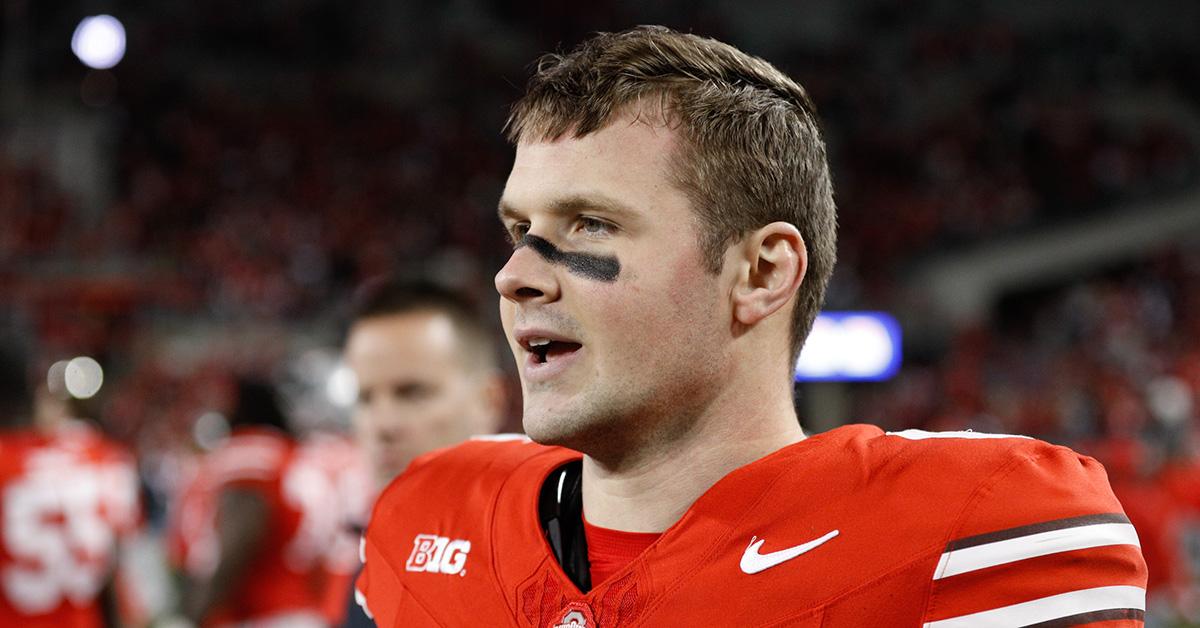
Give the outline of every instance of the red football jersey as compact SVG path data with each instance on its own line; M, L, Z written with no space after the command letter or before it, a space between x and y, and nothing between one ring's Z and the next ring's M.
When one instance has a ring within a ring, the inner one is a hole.
M98 596L115 569L115 550L119 537L133 529L137 520L137 476L128 455L98 436L77 433L66 438L27 431L0 433L0 626L100 627L102 620Z
M368 517L374 494L372 477L361 451L350 439L338 435L318 433L309 437L302 446L298 457L313 468L322 470L326 475L321 479L313 478L307 482L307 490L313 494L315 500L323 500L320 510L330 516L321 518L327 529L313 532L328 538L321 563L326 579L325 590L322 597L323 614L330 625L341 625L345 618L351 581L360 567L358 552L361 528Z
M1146 573L1136 534L1108 485L1103 469L1093 459L1032 439L967 433L883 432L871 426L848 426L807 439L731 472L702 495L675 524L634 561L584 594L565 576L546 540L536 512L541 486L550 474L579 453L525 442L474 441L418 460L385 491L375 509L364 543L365 569L358 582L359 598L381 627L465 626L476 625L544 628L662 626L924 626L932 628L1034 625L1143 625Z
M128 449L107 437L97 428L82 421L68 420L57 427L53 434L54 442L59 446L78 453L87 459L98 468L101 485L101 508L103 517L122 538L134 532L141 526L142 518L140 499L140 489L136 459Z
M172 523L173 560L183 571L196 578L209 578L218 565L219 547L215 529L219 494L228 487L256 491L265 502L269 513L268 527L250 570L233 590L233 596L204 619L205 626L287 617L320 624L321 600L326 584L325 560L337 522L337 512L329 508L333 490L325 470L290 439L277 431L262 429L239 429L223 444L204 458L192 481L183 492Z

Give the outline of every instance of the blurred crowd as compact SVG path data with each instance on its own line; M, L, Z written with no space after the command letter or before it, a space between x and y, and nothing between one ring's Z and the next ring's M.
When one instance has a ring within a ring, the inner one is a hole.
M908 365L895 380L858 394L856 416L888 427L1026 434L1068 446L1101 460L1141 537L1151 575L1150 590L1160 602L1194 623L1200 616L1200 547L1195 543L1200 527L1200 443L1197 420L1200 396L1200 257L1195 244L1165 251L1139 264L1113 269L1088 279L1008 297L998 307L993 322L957 332L945 348Z
M597 3L588 14L552 8L536 12L502 3L474 3L473 27L451 31L442 47L408 67L386 68L403 80L388 93L363 88L345 67L400 46L378 36L357 46L344 35L353 25L313 9L295 21L270 22L279 49L263 54L273 67L289 68L288 92L246 87L256 80L120 69L119 116L112 194L98 213L70 194L39 159L0 158L0 313L32 332L45 363L83 353L97 357L110 373L104 392L84 410L137 455L153 525L162 525L204 446L197 420L228 405L233 371L279 374L295 356L298 330L316 330L326 346L337 344L337 320L356 285L376 275L408 269L442 274L489 303L488 279L508 250L494 210L511 155L500 130L524 62L588 30L623 28L634 20L620 3ZM823 43L789 42L770 55L810 90L825 121L841 221L839 263L830 294L830 308L892 310L902 306L901 271L932 253L1094 218L1138 200L1168 196L1200 182L1200 136L1173 104L1197 112L1200 51L1169 39L1133 35L1119 23L1034 25L939 3L865 2L851 21L853 35ZM1200 475L1194 433L1200 399L1200 255L1180 245L1141 262L1052 287L1008 295L987 321L948 331L941 347L914 347L896 381L853 390L855 418L892 428L965 429L1028 434L1074 447L1102 459L1143 537L1157 602L1200 622ZM174 40L232 41L249 51L247 7L228 5L193 22L133 20L140 33L161 49ZM715 36L737 41L740 35L716 7L661 9ZM330 37L330 56L286 53L311 37ZM198 335L186 361L169 339L174 328ZM331 415L326 429L345 428Z

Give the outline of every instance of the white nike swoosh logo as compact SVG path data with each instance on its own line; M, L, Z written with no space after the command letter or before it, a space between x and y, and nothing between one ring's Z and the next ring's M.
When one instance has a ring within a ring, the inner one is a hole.
M840 530L834 530L819 538L800 545L766 554L760 554L759 550L765 541L754 537L742 556L740 563L741 570L747 574L754 574L770 568L797 557L817 547L838 536Z

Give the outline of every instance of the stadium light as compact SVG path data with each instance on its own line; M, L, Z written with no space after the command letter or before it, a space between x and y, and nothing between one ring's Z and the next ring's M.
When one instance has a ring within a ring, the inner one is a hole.
M901 332L899 324L891 315L880 312L826 312L819 315L797 361L795 381L879 381L889 379L895 375L901 365Z
M104 378L103 369L97 361L87 356L79 356L69 361L64 371L64 379L67 392L76 399L88 399L96 395L102 387Z
M122 60L126 50L126 32L121 22L111 15L97 15L84 18L76 28L72 37L71 48L75 55L88 67L101 70L112 68Z

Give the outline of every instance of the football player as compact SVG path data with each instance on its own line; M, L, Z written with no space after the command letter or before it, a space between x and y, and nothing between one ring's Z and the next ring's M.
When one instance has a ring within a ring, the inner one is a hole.
M380 490L418 455L464 441L471 436L495 433L504 415L507 399L492 334L482 323L472 302L460 293L430 282L383 278L366 284L357 295L345 342L344 359L357 378L358 394L352 418L358 443L366 454ZM348 625L368 625L354 601L351 582L345 582L342 598L348 606Z
M524 428L533 442L476 441L419 459L379 498L365 540L366 566L357 583L365 606L382 626L514 625L535 627L722 626L913 626L1142 625L1147 572L1134 531L1096 461L1033 439L972 433L885 432L861 424L807 436L797 421L791 385L795 360L819 308L834 263L836 217L824 145L812 102L802 87L771 65L724 43L659 27L596 35L568 54L543 56L507 127L517 151L498 209L515 249L496 277L503 325L519 368L524 398Z
M460 442L473 435L492 434L499 426L506 404L503 376L498 366L495 345L468 297L431 282L384 279L366 284L358 294L345 342L344 359L355 375L359 391L352 418L358 441L367 454L380 489L406 468L415 456Z
M360 447L347 435L330 431L316 431L307 435L297 454L297 464L303 468L323 471L322 476L305 471L304 482L297 485L313 496L328 495L331 499L323 503L313 502L312 506L329 514L321 518L330 528L322 562L326 580L322 597L323 611L331 627L345 625L348 610L361 614L353 605L352 582L361 567L359 552L362 530L377 491Z
M336 504L326 470L303 456L271 386L257 380L238 380L229 438L204 458L191 484L184 491L172 523L174 560L187 577L182 606L186 620L201 626L243 625L318 628L329 625L321 604L328 576L323 561L337 534Z
M95 419L94 399L85 400L77 399L68 393L62 370L51 369L47 383L37 387L34 397L34 425L41 431L52 436L56 445L77 454L94 466L91 473L100 480L100 498L102 517L114 532L118 559L112 585L116 595L114 600L118 617L127 625L144 625L149 623L148 609L136 576L130 569L131 561L125 559L129 547L137 543L137 536L143 533L137 460L127 447L109 437Z
M124 625L127 616L116 586L117 561L120 540L133 531L137 523L137 479L131 459L97 434L77 430L63 434L35 425L32 398L26 385L26 372L20 360L0 346L0 452L0 626L90 627Z

